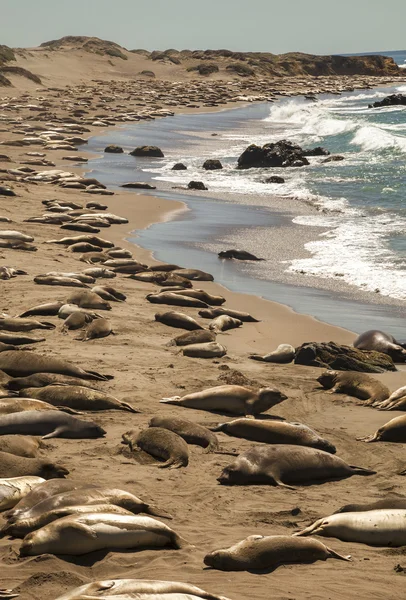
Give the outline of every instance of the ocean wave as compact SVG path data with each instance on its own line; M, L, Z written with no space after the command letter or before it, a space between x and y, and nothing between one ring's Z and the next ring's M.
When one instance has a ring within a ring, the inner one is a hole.
M366 218L341 217L336 219L331 216L327 218L323 215L319 217L320 226L332 226L335 220L335 228L322 233L317 240L306 244L305 248L312 254L311 258L292 260L287 272L299 272L314 276L328 278L339 278L349 284L354 285L366 291L375 292L398 299L406 299L406 277L404 277L405 262L387 246L387 240L392 237L405 231L406 225L406 219L399 219L398 215L385 214ZM308 217L301 218L301 224L314 225L318 217Z
M363 150L370 151L378 151L388 149L394 149L402 152L406 152L406 137L394 135L389 132L388 128L385 129L371 124L360 127L351 140L351 145L360 146Z

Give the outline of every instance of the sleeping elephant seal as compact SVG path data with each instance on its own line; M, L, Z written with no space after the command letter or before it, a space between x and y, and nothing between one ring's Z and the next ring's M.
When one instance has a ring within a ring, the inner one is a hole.
M164 324L172 327L185 329L189 331L200 330L204 329L195 319L183 313L178 312L174 311L170 311L163 313L155 313L155 320Z
M4 452L0 452L0 477L9 478L9 477L36 476L41 477L45 479L62 478L69 474L69 471L60 465L47 461L41 459L21 457Z
M286 364L292 362L295 356L295 348L289 344L280 344L275 350L263 356L257 354L253 354L249 355L249 358L255 360L264 362Z
M130 405L117 399L113 396L101 391L77 385L49 385L41 388L28 388L20 392L20 396L21 394L47 402L55 407L68 407L77 410L95 411L110 410L123 410L135 413L139 412Z
M362 543L374 546L382 546L397 547L406 545L406 510L402 509L381 509L372 511L337 513L325 518L320 519L310 526L294 535L299 536L316 535L320 535L328 537L335 537L344 541Z
M7 452L14 455L29 458L34 458L38 457L40 450L45 448L45 444L42 443L41 440L34 436L12 435L2 435L0 438L0 452Z
M394 362L406 362L406 349L396 341L394 337L379 330L370 330L363 333L354 341L354 347L363 350L372 350L388 354Z
M180 268L182 269L177 269L170 271L174 275L178 275L182 277L190 280L201 281L213 281L214 277L210 274L205 272L198 269L194 269Z
M203 358L207 359L214 358L219 358L227 354L227 348L217 342L208 342L206 343L191 344L183 347L182 351L184 356L196 358Z
M44 478L36 476L24 476L22 477L13 477L0 479L0 513L6 510L12 508L33 489L40 484L46 481Z
M58 314L59 309L63 306L64 302L58 301L54 301L56 302L41 304L42 305L37 305L25 311L18 315L18 318L24 318L32 316L54 316Z
M204 564L218 570L227 571L272 571L281 565L295 563L312 563L318 560L325 560L329 558L335 558L343 560L350 560L350 558L339 555L319 541L314 539L303 540L289 536L270 536L252 535L229 548L215 551L208 554L204 557ZM304 541L308 543L298 543Z
M213 319L209 326L209 329L217 333L223 332L232 329L240 327L243 324L241 320L233 318L228 315L222 315Z
M177 549L182 548L185 544L184 540L174 531L165 524L150 517L133 516L91 512L84 515L77 515L61 518L29 534L24 538L20 551L21 556L46 554L81 555L103 549L135 549L169 547Z
M391 420L387 423L381 427L372 435L361 438L357 438L358 440L366 442L391 442L406 443L406 416L402 415Z
M362 400L367 400L363 404L367 406L372 405L376 402L381 402L389 397L390 393L388 388L383 384L369 375L360 372L327 370L319 376L317 380L325 389L329 389L331 393L339 393L352 396Z
M221 296L215 296L201 289L190 289L176 288L174 287L167 290L160 290L165 291L172 292L186 296L198 299L204 302L208 305L219 306L223 304L227 300ZM169 280L164 283L167 285Z
M16 346L30 344L38 343L47 340L44 337L40 338L36 338L28 336L12 334L11 333L5 334L7 333L0 333L0 342L9 345Z
M91 421L84 421L64 412L57 410L42 411L27 411L4 415L0 415L0 436L6 434L31 435L37 435L47 439L58 437L65 438L99 438L105 435L105 430L95 423Z
M305 425L298 423L292 423L281 421L255 420L251 419L241 418L220 425L210 429L213 431L222 431L232 436L249 440L270 444L285 444L305 446L320 449L333 454L336 452L335 446L326 440L322 438L314 431Z
M96 293L86 290L85 290L72 293L67 299L67 304L74 304L82 308L88 309L105 310L111 310L111 305L107 301L102 298Z
M406 510L406 497L401 498L389 496L375 502L360 504L351 504L345 505L333 513L335 514L349 512L358 512L371 511L385 509L402 509Z
M35 320L30 319L14 318L0 318L0 330L3 330L16 332L25 331L23 332L30 331L36 329L55 329L56 326L54 324L46 322L42 322Z
M214 332L200 329L182 334L173 339L170 345L185 346L192 344L198 344L203 343L212 342L216 340L216 335Z
M173 417L153 417L149 423L149 427L157 427L167 429L175 433L182 438L189 444L197 445L206 448L206 452L213 452L219 450L219 445L217 437L207 428L203 426L184 419Z
M84 311L79 310L72 313L65 319L63 324L61 328L61 332L65 334L67 331L81 329L93 321L93 317L89 314Z
M324 451L302 446L288 445L272 445L264 447L255 447L239 455L237 459L223 470L218 480L221 484L232 485L246 485L265 484L286 487L293 490L288 484L306 484L346 478L355 475L373 475L377 472L364 468L349 465L343 460Z
M406 410L406 385L394 391L386 400L379 403L373 404L380 410Z
M259 322L258 320L248 313L241 311L229 309L228 308L218 307L219 308L208 309L204 309L199 311L199 316L209 319L213 319L219 316L226 315L244 322Z
M156 294L149 294L145 297L150 303L171 305L176 306L189 307L200 308L204 308L209 307L207 303L200 300L199 299L170 292L164 292Z
M13 398L6 398L0 399L0 415L7 415L20 412L27 411L46 411L50 410L54 411L59 409L46 402L39 400L27 397L23 397L19 398L11 397Z
M151 515L163 517L171 519L172 517L165 511L161 510L154 506L145 502L139 498L128 492L115 488L88 486L77 486L73 489L69 490L46 497L41 501L24 510L14 511L12 517L7 519L14 522L34 518L47 513L56 509L70 506L85 505L91 506L97 504L113 504L121 507L127 510L133 514L144 513ZM17 505L16 509L21 508Z
M153 427L140 432L130 431L122 435L122 443L129 445L131 451L140 449L149 454L166 462L156 465L160 468L169 468L171 469L185 467L188 465L189 457L188 446L184 439L170 430L158 427Z
M103 318L97 318L99 319L92 320L85 330L83 337L75 339L82 341L88 341L94 339L98 339L106 337L114 333L110 320Z
M91 289L91 292L96 293L102 298L107 301L124 302L126 299L126 295L120 292L114 288L110 286L96 286Z
M22 377L31 375L37 373L56 373L86 379L106 381L114 377L107 375L105 376L93 371L85 370L72 364L67 361L56 358L52 356L40 355L27 350L23 351L14 351L5 351L0 353L0 369L12 377Z
M178 596L183 600L182 596L186 595L185 600L195 600L195 597L205 600L229 600L225 597L212 594L207 592L191 584L180 582L152 580L132 579L119 579L93 582L83 585L60 596L55 600L78 600L84 597L108 597L123 596L127 599L131 597L143 599L144 595L150 600L158 600L161 596L168 600L177 600Z
M94 382L85 381L85 380L74 377L51 373L37 373L30 376L10 379L7 384L7 388L10 390L17 391L27 388L38 388L50 385L75 385L83 387L94 387Z
M231 250L222 251L217 254L220 259L230 259L245 260L260 261L264 261L264 258L259 258L252 254L246 251L237 249L229 249Z
M163 398L160 402L177 405L189 408L219 412L224 412L237 415L254 416L268 410L288 398L276 388L263 388L256 392L242 386L234 385L224 385L211 388L202 391L189 394L182 397L177 396L169 398Z

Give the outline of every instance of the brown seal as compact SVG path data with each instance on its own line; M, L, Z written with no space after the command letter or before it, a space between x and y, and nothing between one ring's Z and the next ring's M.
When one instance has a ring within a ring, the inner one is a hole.
M252 354L248 357L254 360L265 362L286 364L292 362L295 356L295 348L289 344L280 344L275 350L267 354L262 356L257 354Z
M309 563L330 558L335 558L343 560L350 560L350 557L341 556L316 539L304 539L287 536L270 536L252 535L231 547L211 552L204 557L204 564L218 570L229 571L263 571L270 572L281 565L295 563Z
M100 318L91 321L91 322L86 329L83 337L79 338L81 341L85 341L102 338L109 336L110 334L114 334L110 320L104 318Z
M213 319L217 317L222 315L226 315L244 322L259 322L258 320L248 313L241 311L234 310L221 307L211 309L204 309L198 312L201 317L209 319Z
M184 419L173 417L153 417L149 423L149 427L157 427L167 429L173 432L184 439L189 444L197 445L205 448L207 452L219 451L219 445L217 437L207 428L203 426Z
M122 436L122 443L129 445L131 450L140 449L155 457L160 458L166 462L156 465L161 468L168 468L172 469L188 466L189 456L187 443L178 435L170 430L158 427L153 427L138 433L134 431L129 431Z
M92 316L85 312L80 310L70 314L65 320L61 328L61 332L65 333L69 330L74 330L81 329L87 324L92 322L93 320Z
M176 344L174 345L181 346L186 346L192 344L197 344L209 342L212 342L216 340L216 335L213 331L201 330L196 330L189 332L185 333L178 336L172 340L171 345Z
M221 484L230 485L251 485L261 484L281 486L293 489L287 484L319 482L345 478L355 475L373 475L377 472L364 468L350 465L340 458L324 451L303 446L285 445L272 445L264 447L255 447L239 455L237 459L223 470L218 480Z
M69 304L75 304L81 308L87 309L106 310L111 310L111 305L97 294L87 290L85 291L79 291L75 292L68 297L66 302Z
M353 345L360 350L372 350L388 354L394 362L406 362L406 351L405 347L398 343L394 337L379 330L369 330L358 336Z
M57 437L66 438L94 438L103 437L106 432L100 426L93 422L81 420L64 412L57 410L50 410L48 411L25 411L4 415L0 415L0 435L8 434L29 435L36 435L43 436L43 440Z
M242 321L229 316L230 315L222 315L213 319L209 326L209 329L217 333L230 330L231 329L240 327L242 325Z
M43 477L45 479L62 478L66 476L69 472L66 468L51 462L36 458L30 458L22 457L5 452L0 452L0 477L18 477L27 475Z
M45 444L39 439L33 436L13 435L2 435L0 438L0 451L9 453L18 456L28 458L37 458L41 449L45 448Z
M18 318L0 318L0 330L3 330L15 332L24 331L22 332L31 331L37 329L55 329L55 325L51 323L38 321L37 320Z
M381 402L389 397L390 393L388 388L383 384L369 375L360 372L327 370L316 379L325 389L329 389L331 394L338 393L349 395L365 401L364 403L366 406L371 405L376 402Z
M67 407L78 410L94 411L107 410L122 410L134 413L140 412L128 404L119 400L113 396L101 391L77 385L65 385L50 385L40 388L28 388L21 391L19 395L24 395L44 401L56 407Z
M406 509L406 498L390 497L390 496L374 502L369 503L357 504L351 504L345 505L338 509L334 514L346 512L359 512L393 508L398 509Z
M177 293L169 292L164 292L157 294L147 294L146 299L150 302L156 304L164 304L178 306L200 308L208 307L207 303L203 302L199 299L182 295Z
M198 330L202 330L203 328L195 319L183 313L175 311L171 311L163 313L155 313L155 320L164 324L172 327L185 329L189 331Z
M126 299L126 295L120 292L114 288L110 286L96 286L91 289L91 292L96 293L102 298L107 301L124 302Z
M212 358L218 358L224 356L227 352L227 348L217 342L209 342L205 343L190 344L186 346L182 349L183 355L188 357L209 359Z
M389 442L406 443L406 415L400 416L392 419L387 423L378 429L374 434L361 438L357 438L358 440L366 442Z

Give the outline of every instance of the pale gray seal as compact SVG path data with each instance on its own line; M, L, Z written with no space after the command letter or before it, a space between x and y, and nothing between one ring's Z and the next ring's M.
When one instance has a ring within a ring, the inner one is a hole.
M0 512L7 510L12 508L33 489L40 484L46 481L44 478L36 476L23 476L21 477L13 477L0 479Z
M80 236L65 237L58 240L50 240L44 243L52 243L70 246L77 243L88 243L96 246L100 248L110 248L114 247L114 243L96 236L82 235L78 235Z
M318 520L310 526L294 535L298 536L319 535L338 538L344 541L362 543L374 546L382 546L397 547L406 545L406 510L392 508L358 512L351 512L337 513L327 517Z
M361 438L357 438L358 440L366 442L389 442L406 443L406 416L400 416L394 418L377 430L374 434Z
M11 350L13 351L5 351L0 353L0 369L13 377L22 377L31 375L37 373L57 373L85 379L100 380L108 380L114 377L107 375L105 376L93 371L87 371L68 362L51 356L39 355L27 350L23 351Z
M210 294L204 290L200 289L182 289L170 288L166 291L171 292L198 299L202 301L209 305L219 306L223 304L227 300L221 296L217 296ZM168 284L168 278L165 283Z
M81 420L64 412L57 410L51 410L49 411L27 411L4 415L0 415L0 435L8 434L29 435L38 435L46 439L58 437L65 438L94 438L103 437L106 432L100 426L93 422Z
M216 427L210 429L215 432L222 431L232 436L249 440L270 444L285 444L307 446L320 449L334 454L336 450L335 446L328 441L322 438L314 431L305 425L298 423L291 423L284 421L264 420L240 418L232 421L220 424Z
M358 336L353 345L360 350L373 350L387 354L391 357L394 362L406 362L406 348L397 342L394 337L379 330L370 330Z
M337 393L346 394L367 401L363 403L367 406L377 402L381 402L389 397L390 393L388 388L383 384L369 375L360 372L327 370L316 379L324 388L332 390L329 393Z
M72 277L57 276L39 275L34 277L33 281L39 285L44 285L59 286L70 287L89 288L89 285L80 281L79 279L71 278Z
M189 331L198 330L204 329L195 319L183 313L173 311L162 313L155 313L155 320L164 324L172 327L185 329Z
M6 452L0 452L0 477L10 478L8 477L36 476L46 479L61 478L65 477L69 472L68 470L60 465L38 458L29 458L17 456Z
M338 509L334 514L346 512L358 512L369 511L394 508L395 509L402 509L406 510L406 497L401 498L388 496L388 497L382 499L374 502L361 504L351 504L345 505Z
M169 292L163 292L158 294L147 294L146 299L151 303L158 304L162 304L187 307L202 308L209 306L200 300L192 297L184 296L180 294Z
M216 308L200 310L198 314L203 318L212 319L222 315L226 315L244 322L259 322L258 320L248 313L243 311L239 311L221 307Z
M147 453L164 461L163 463L156 465L160 468L169 468L171 469L185 467L188 465L189 455L187 444L183 438L170 430L158 427L153 427L140 432L129 431L122 435L122 443L128 445L132 451L140 449Z
M70 314L65 320L61 328L61 332L65 333L70 330L74 330L81 329L87 324L92 322L93 320L92 316L84 311L79 310Z
M165 524L150 517L133 516L91 512L85 515L68 516L57 520L36 531L29 534L24 538L20 551L21 556L48 554L81 555L98 550L111 548L118 549L171 547L177 549L182 548L185 544L184 540L174 531Z
M237 415L252 416L259 414L268 410L274 406L287 399L288 397L275 388L263 388L256 392L245 387L237 385L222 385L185 395L184 397L177 396L169 398L163 398L160 402L177 405L189 408L219 412L224 412Z
M379 410L406 410L406 386L403 386L392 393L385 401L379 402L374 403L374 406L378 407Z
M205 427L187 420L174 417L153 417L149 423L149 427L157 427L167 429L175 433L182 438L189 444L197 445L205 448L207 452L219 451L219 445L218 440L214 433Z
M19 392L23 395L45 401L55 406L60 407L65 406L77 410L95 411L106 410L122 410L134 413L140 412L127 403L119 400L111 395L101 391L77 385L54 385L56 384L38 388L27 388Z
M335 558L348 561L351 557L344 557L327 547L319 541L314 539L302 540L298 538L287 536L270 536L252 535L231 547L211 552L204 557L204 564L218 570L229 571L272 571L281 565L295 563L309 563L330 558ZM299 543L304 541L308 543Z
M249 355L249 358L255 360L265 362L286 364L292 362L295 356L295 348L289 344L280 344L275 350L263 356L257 354L253 354Z
M191 344L183 347L182 350L183 355L189 357L210 359L211 358L218 358L224 356L227 352L227 348L217 342L209 342L203 343Z
M266 484L286 487L292 489L288 484L305 484L345 478L355 475L374 475L375 471L356 466L351 466L338 457L324 451L303 446L287 445L270 445L265 447L255 447L241 454L235 461L225 468L218 479L221 484L234 485Z
M222 315L213 319L209 325L209 329L217 333L230 330L231 329L240 327L242 325L242 321L234 318L227 315Z

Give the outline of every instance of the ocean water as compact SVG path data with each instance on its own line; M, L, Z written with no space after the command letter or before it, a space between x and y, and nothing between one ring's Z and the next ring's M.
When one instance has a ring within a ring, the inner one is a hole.
M321 308L313 309L296 292L294 300L288 301L289 294L275 289L275 280L268 270L274 251L272 227L276 227L273 196L298 199L298 214L280 214L276 219L278 226L299 225L310 230L299 256L282 257L281 265L286 274L300 273L300 284L312 281L343 283L372 296L392 299L404 308L406 297L406 107L369 109L368 104L395 92L406 92L406 81L394 87L370 90L360 90L340 95L321 95L316 103L299 97L209 114L183 115L128 126L93 139L89 149L99 150L109 143L118 143L127 150L141 144L156 144L164 150L165 159L135 159L127 155L104 155L90 163L94 175L110 185L118 185L126 181L153 181L164 197L171 197L174 187L183 186L192 179L203 180L210 190L205 196L193 200L185 195L178 196L189 206L190 214L176 216L176 222L155 225L148 230L137 234L137 242L162 255L162 239L166 237L182 265L195 252L200 252L200 262L225 247L243 247L269 260L247 268L247 264L234 264L219 271L220 282L242 291L240 278L251 278L261 282L261 295L289 304L295 309L356 330L368 329L366 321L356 327L357 317L338 320ZM310 158L311 165L305 168L236 170L235 165L238 157L249 143L264 144L280 139L289 139L307 148L321 145L345 158L341 162L323 163L323 157ZM384 316L397 322L386 323L394 334L405 337L406 331L401 309L388 315L388 307L372 309L371 327ZM221 158L224 170L209 173L201 168L204 159ZM284 185L262 183L271 174L282 175L286 181ZM175 226L186 219L189 227L187 239L181 239L181 230ZM174 162L186 162L188 171L171 171ZM211 228L201 235L205 213ZM397 54L400 61L406 60L406 52ZM354 305L350 303L342 312L354 310ZM214 222L212 217L221 213L221 219ZM184 253L183 263L178 252ZM165 258L169 251L166 243Z

